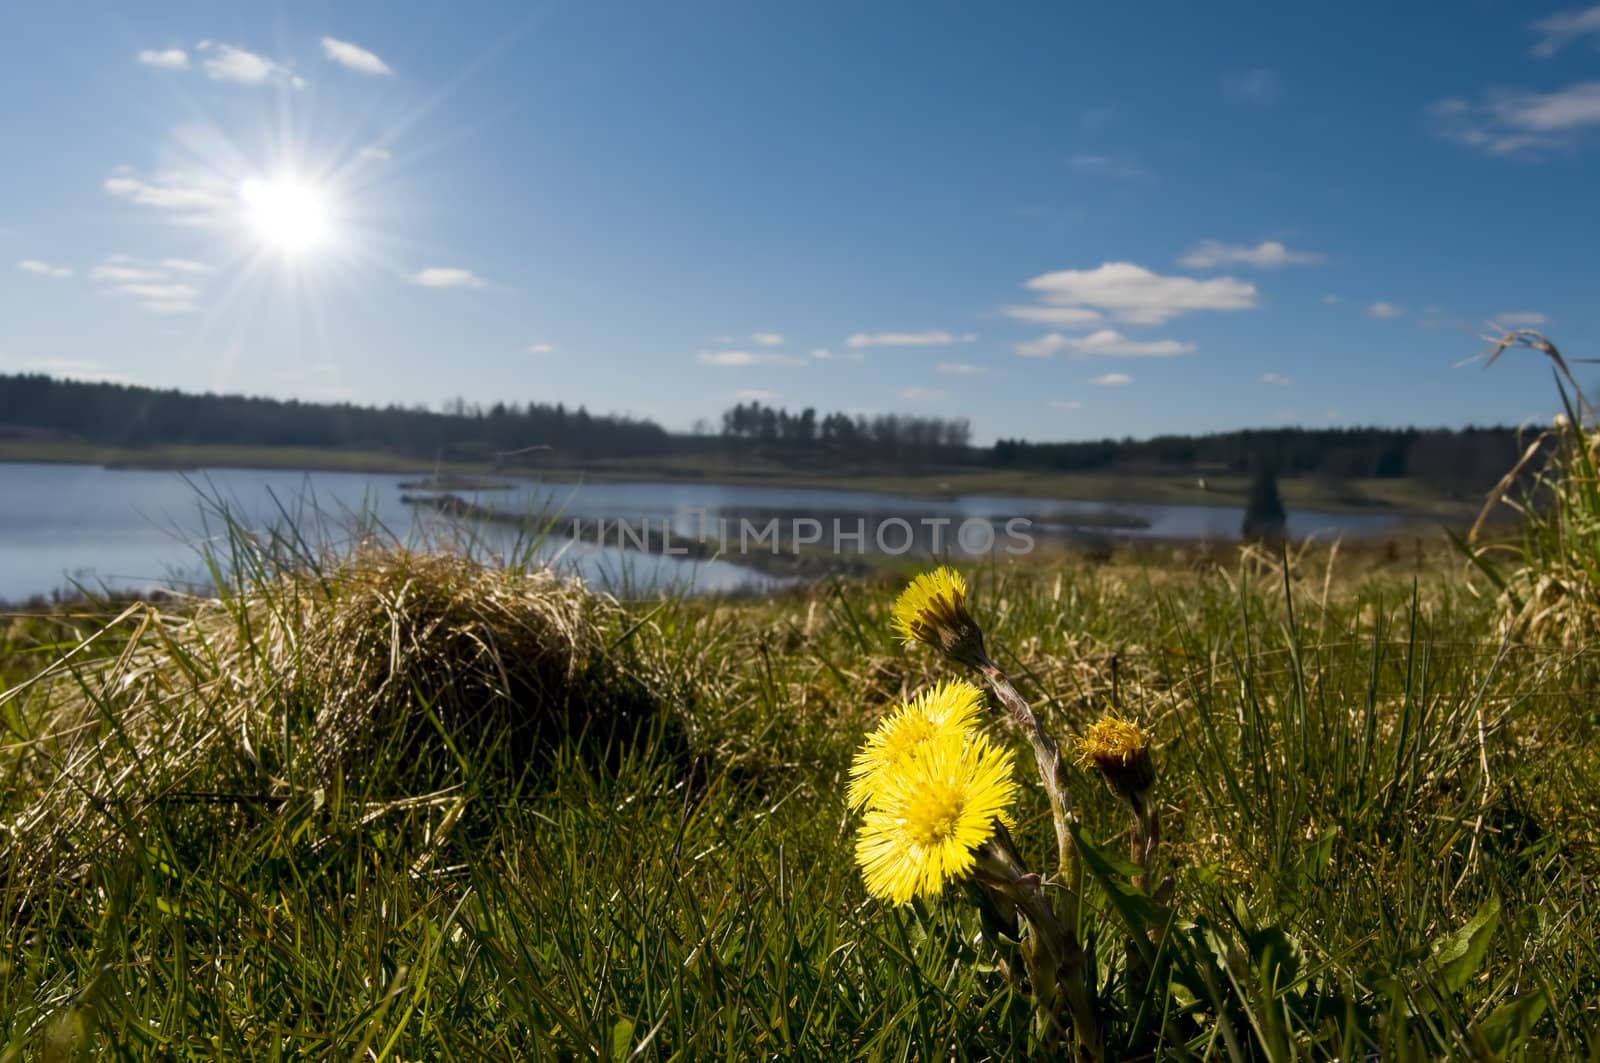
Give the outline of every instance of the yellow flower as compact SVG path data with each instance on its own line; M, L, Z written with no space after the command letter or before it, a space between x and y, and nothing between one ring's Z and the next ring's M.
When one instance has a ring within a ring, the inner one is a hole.
M925 743L891 775L884 775L881 797L866 816L857 837L856 854L868 893L901 905L917 896L934 897L949 881L965 879L976 864L975 850L993 836L996 822L1005 814L1015 795L1010 752L992 745L984 735L974 733L961 745L948 741Z
M918 576L897 599L892 612L892 625L905 644L920 642L939 650L960 663L976 666L988 663L981 630L966 609L967 586L960 574L947 566Z
M1149 735L1135 724L1108 713L1090 727L1086 734L1075 741L1080 764L1097 769L1114 792L1126 798L1149 790L1155 780L1155 772L1150 753Z
M852 763L848 799L851 809L858 809L869 803L879 792L882 776L893 773L923 745L930 742L950 740L959 745L966 740L984 705L983 691L962 680L945 681L924 691L884 719L868 737Z

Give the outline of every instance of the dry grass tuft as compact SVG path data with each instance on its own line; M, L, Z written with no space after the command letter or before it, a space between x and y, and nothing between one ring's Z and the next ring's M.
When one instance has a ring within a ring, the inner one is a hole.
M323 579L320 594L297 595L288 611L269 610L261 675L288 678L314 714L313 745L318 772L336 771L400 729L418 732L421 709L429 709L456 742L480 740L484 728L505 728L523 738L565 731L569 716L608 694L603 643L599 628L614 608L614 603L544 569L521 573L489 568L455 554L378 550L366 552Z
M540 767L540 744L575 734L609 744L646 722L654 705L646 689L608 655L602 626L616 616L616 604L546 570L517 571L488 567L458 555L371 547L336 565L282 574L213 600L181 603L177 614L150 603L135 604L35 678L0 697L6 729L0 741L0 889L29 893L47 877L75 877L109 847L138 834L138 823L153 804L190 803L204 816L257 814L340 787L377 804L465 783L481 786L485 773L520 779ZM363 783L408 791L401 794L368 793Z
M1566 358L1544 335L1527 329L1492 337L1487 365L1513 348L1528 349L1549 359L1565 411L1527 444L1520 459L1490 493L1477 520L1462 545L1478 571L1489 579L1496 593L1505 637L1577 648L1600 638L1600 459L1600 425L1570 366L1591 360ZM1491 516L1503 506L1516 513L1518 538L1483 542L1482 533Z

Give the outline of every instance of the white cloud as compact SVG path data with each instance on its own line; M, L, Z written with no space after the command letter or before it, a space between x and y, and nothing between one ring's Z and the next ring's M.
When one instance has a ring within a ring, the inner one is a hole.
M161 69L172 70L183 70L189 68L189 57L185 50L176 48L160 50L141 50L137 55L137 61L141 64Z
M1543 94L1527 92L1513 93L1501 97L1497 110L1502 118L1515 127L1544 133L1557 132L1600 123L1600 82L1577 83L1563 90Z
M1289 386L1292 382L1292 378L1286 375L1274 371L1270 371L1262 374L1259 379L1260 383L1271 385L1284 386Z
M865 354L858 350L853 350L841 352L834 352L827 348L815 348L810 351L811 357L818 360L843 361L859 362L865 359Z
M741 367L763 365L790 365L801 364L804 360L772 352L752 352L740 350L727 351L703 351L698 354L696 360L701 364L722 367Z
M778 346L783 344L784 338L783 334L772 332L757 332L751 334L749 338L754 343L764 346Z
M1129 262L1107 262L1092 270L1064 270L1038 276L1025 283L1028 289L1039 292L1045 303L1059 307L1087 307L1109 312L1125 323L1157 326L1177 316L1198 310L1230 311L1256 308L1257 290L1255 284L1230 277L1204 279L1160 275Z
M1083 403L1078 400L1048 400L1046 404L1049 408L1059 410L1068 411L1083 409Z
M321 39L321 47L326 58L356 72L377 76L387 76L393 73L392 69L374 53L357 45L326 36Z
M470 270L450 267L429 267L420 270L413 274L410 279L413 284L430 288L481 289L487 283Z
M391 152L383 148L375 146L368 146L361 148L357 155L362 161L381 162L391 161L393 157Z
M762 389L742 389L734 393L735 398L742 401L769 402L778 398L778 394L772 390Z
M935 402L941 400L945 397L945 392L937 389L933 389L916 386L903 388L898 394L902 400L921 403L926 402Z
M1547 59L1569 44L1590 36L1600 39L1600 4L1592 7L1558 12L1532 23L1530 29L1541 35L1541 39L1531 50L1532 55Z
M90 278L102 286L101 290L114 295L136 299L146 312L166 315L198 311L199 290L195 287L201 276L213 270L208 264L181 258L143 259L125 254L113 254L91 269ZM179 280L174 274L187 278Z
M244 84L253 84L267 81L277 69L277 64L255 53L229 45L216 46L215 53L206 58L203 65L207 76L214 80L226 81Z
M1323 297L1323 303L1327 305L1337 305L1342 302L1342 298L1336 294L1328 294Z
M1383 320L1390 320L1402 317L1405 313L1405 309L1398 305L1383 301L1379 301L1371 304L1366 311L1367 316Z
M989 370L985 367L969 363L939 363L936 368L939 373L949 375L977 375L986 374Z
M286 83L299 89L305 82L283 66L265 57L236 46L204 41L196 49L206 55L201 64L206 76L212 80L251 85L273 82Z
M850 336L846 342L849 347L856 349L871 347L933 346L950 345L973 342L976 338L975 334L969 333L957 335L943 330L929 330L921 332L896 332L858 333Z
M51 278L60 279L71 277L74 271L70 267L58 266L36 259L21 259L16 264L18 269L30 273Z
M1075 337L1052 333L1034 340L1017 344L1015 349L1018 354L1027 357L1041 358L1064 352L1078 358L1101 356L1110 357L1174 357L1192 352L1196 348L1193 343L1170 340L1134 340L1115 330L1103 329L1082 337Z
M123 254L113 254L92 269L89 276L94 280L109 283L132 283L162 281L170 278L171 274L201 275L213 272L213 267L201 262L180 258L166 258L158 260L146 260Z
M1018 320L1061 327L1087 326L1103 321L1103 315L1097 311L1081 307L1065 306L1040 306L1008 305L1001 308L1001 313L1008 317Z
M554 353L555 349L553 345L546 343L536 343L528 346L526 349L528 353L537 354L541 355Z
M199 293L192 285L180 283L128 283L115 286L112 290L118 293L161 303L191 303Z
M1542 313L1529 311L1502 312L1491 320L1497 324L1518 327L1537 327L1546 325L1550 322L1548 316Z
M1212 269L1219 266L1235 264L1265 269L1274 269L1292 265L1312 265L1324 261L1324 256L1315 252L1292 251L1279 241L1266 241L1254 246L1231 244L1207 239L1194 247L1178 260L1180 265L1193 269Z
M213 267L205 263L194 260L179 258L165 258L160 260L160 266L168 270L182 273L201 274L213 272Z
M182 224L205 224L236 205L235 190L220 175L163 171L144 177L130 167L119 167L102 184L109 194L134 204L165 212L169 221Z
M1600 81L1579 82L1548 94L1522 90L1490 90L1476 102L1458 98L1440 100L1429 106L1426 112L1439 136L1494 155L1537 154L1569 145L1583 132L1600 124Z
M1082 172L1111 177L1130 178L1140 178L1149 176L1149 171L1140 165L1129 160L1107 155L1095 154L1081 154L1072 156L1069 160L1069 165L1074 169Z
M1107 373L1092 379L1091 383L1102 386L1111 387L1127 386L1133 383L1133 378L1127 374L1117 373Z
M90 275L93 280L111 283L133 283L164 280L168 275L163 269L117 263L109 263L95 266Z
M1230 72L1222 77L1221 85L1224 96L1236 101L1265 107L1276 103L1282 94L1282 80L1276 72L1264 67L1247 70Z

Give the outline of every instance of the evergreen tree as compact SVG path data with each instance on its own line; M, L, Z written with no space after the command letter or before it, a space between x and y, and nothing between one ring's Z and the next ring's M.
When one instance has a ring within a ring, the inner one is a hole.
M1252 480L1248 502L1242 525L1242 535L1245 540L1255 542L1280 543L1285 537L1287 517L1279 492L1276 475L1270 463L1260 462Z

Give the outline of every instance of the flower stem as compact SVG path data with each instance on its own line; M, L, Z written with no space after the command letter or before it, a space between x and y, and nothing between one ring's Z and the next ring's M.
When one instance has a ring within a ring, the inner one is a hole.
M1142 872L1134 878L1133 884L1140 888L1147 888L1150 866L1160 839L1160 827L1158 810L1151 800L1148 792L1132 794L1128 799L1133 813L1133 827L1131 853L1131 860Z
M1048 796L1055 825L1058 854L1058 880L1064 891L1060 914L1074 935L1078 932L1082 883L1081 862L1071 835L1070 827L1076 824L1076 815L1057 744L1001 669L990 660L978 666L986 680L1015 723L1025 731L1033 748L1038 768Z
M1048 1047L1056 1045L1065 1033L1061 1020L1063 1010L1070 1015L1080 1060L1099 1061L1106 1059L1101 1030L1087 973L1087 957L1072 927L1063 923L1039 889L1039 877L1026 873L1007 835L1003 830L979 850L976 874L985 887L1012 903L1029 925L1029 933L1023 941L1023 957L1034 1005L1037 1032Z

